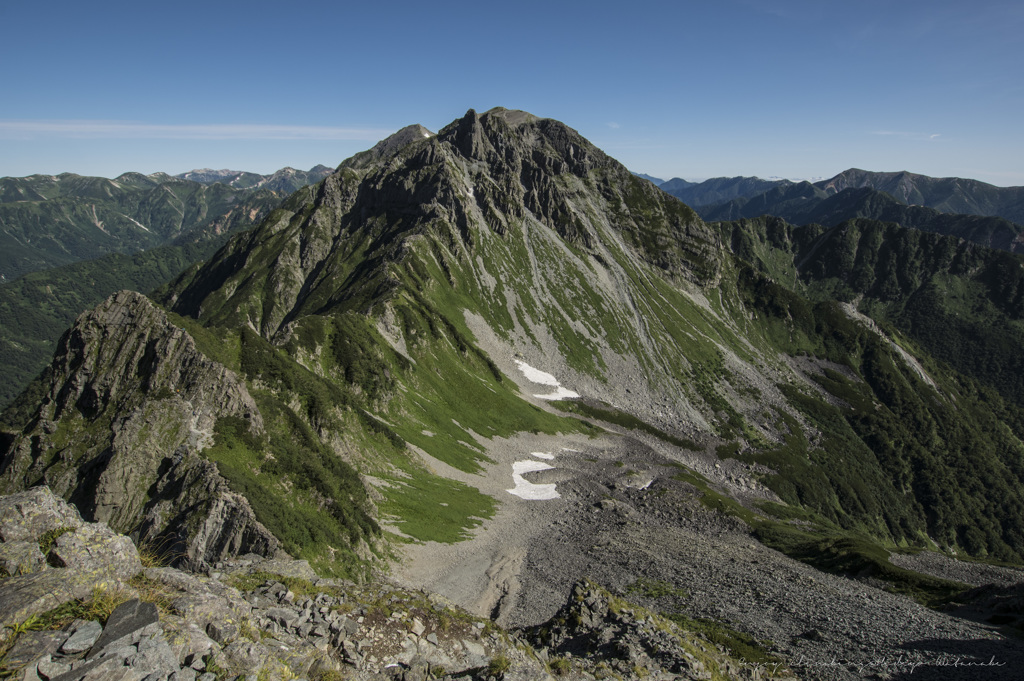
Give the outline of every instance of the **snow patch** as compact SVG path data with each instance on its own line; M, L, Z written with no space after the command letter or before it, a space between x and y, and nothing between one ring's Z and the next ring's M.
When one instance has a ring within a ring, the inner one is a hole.
M531 455L541 459L550 460L554 459L554 455L550 453L536 452L532 452Z
M547 400L557 400L580 397L580 395L574 391L569 390L561 386L558 386L555 392L547 394L534 394L534 397Z
M531 472L554 469L551 465L535 460L526 460L513 463L513 480L515 487L506 491L521 498L529 500L547 500L559 498L555 483L539 484L531 483L524 478L523 474Z
M534 383L558 387L561 383L552 375L537 369L520 360L514 360L518 367L527 379Z
M554 393L544 394L534 394L534 397L547 400L554 400L581 397L578 393L562 387L559 381L553 375L535 368L520 360L515 360L516 365L528 380L536 384L550 386L555 388Z

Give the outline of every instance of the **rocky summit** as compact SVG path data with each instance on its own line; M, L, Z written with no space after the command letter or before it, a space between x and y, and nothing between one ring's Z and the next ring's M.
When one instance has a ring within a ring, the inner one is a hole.
M284 201L259 224L149 296L123 290L80 316L62 338L49 368L2 414L0 490L4 497L6 667L28 678L137 678L581 678L949 678L1014 678L1023 663L1018 595L1024 552L1024 395L1015 371L1024 343L1024 260L977 244L864 219L798 227L773 217L709 223L559 122L499 108L465 115L436 133L410 125Z

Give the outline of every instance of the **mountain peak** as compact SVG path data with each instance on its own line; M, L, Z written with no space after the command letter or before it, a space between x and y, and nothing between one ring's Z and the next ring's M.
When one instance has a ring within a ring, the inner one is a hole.
M407 146L436 136L432 131L419 124L414 124L402 128L386 138L380 141L370 149L356 154L342 162L339 168L361 169L366 168L383 159L391 156Z
M526 111L512 109L512 110L501 107L494 107L483 114L489 116L494 116L502 119L512 127L516 127L524 123L529 123L541 120L540 118Z
M312 205L294 203L296 218L263 225L204 270L211 279L179 289L174 295L176 310L243 322L271 338L298 316L331 308L368 310L390 297L395 276L389 268L403 262L426 238L458 262L470 262L490 233L511 244L540 228L557 249L569 244L607 260L628 243L630 255L701 286L715 283L718 273L717 236L687 207L632 174L562 122L499 108L480 114L472 109L434 135L420 125L408 126L364 152L344 161L319 189ZM263 264L256 279L270 287L231 284L232 299L203 302L210 290L238 277L245 262ZM365 254L374 254L370 261L356 262Z
M486 136L479 116L474 109L469 109L463 117L445 128L441 132L441 136L451 142L465 157L483 159L487 147Z
M442 129L438 135L439 139L449 142L466 158L504 166L512 162L515 157L524 165L540 163L546 172L557 175L568 172L581 178L597 166L615 166L617 175L629 174L625 168L607 156L572 128L557 120L538 117L525 111L496 108L479 115L472 108L461 118Z

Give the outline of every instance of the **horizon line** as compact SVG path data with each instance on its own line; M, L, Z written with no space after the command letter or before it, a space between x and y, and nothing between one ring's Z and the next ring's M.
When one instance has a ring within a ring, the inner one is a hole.
M345 140L378 141L392 134L394 130L379 128L359 128L320 126L262 124L157 124L109 120L0 120L0 137L9 139L38 137L100 139L148 139L241 140Z

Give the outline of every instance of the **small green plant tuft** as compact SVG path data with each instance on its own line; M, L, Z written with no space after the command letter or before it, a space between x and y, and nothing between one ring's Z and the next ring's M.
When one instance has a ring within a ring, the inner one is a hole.
M104 625L110 615L118 606L136 596L130 589L95 587L88 599L76 599L51 610L31 617L31 628L36 629L56 630L63 627L77 619L98 621Z
M548 668L551 673L557 676L563 676L571 671L571 663L567 658L561 657L556 657L551 659L548 664Z
M75 531L73 527L62 527L49 530L39 537L39 544L40 550L44 556L47 555L52 548L58 538L64 534Z
M152 568L165 567L172 564L174 557L167 546L171 539L165 538L161 541L157 541L151 538L147 538L137 542L137 548L140 560L144 568Z
M242 619L239 625L239 630L240 636L245 638L253 642L258 642L263 639L264 632L253 624L252 620L247 617Z
M308 580L302 578L285 576L267 572L258 571L246 574L239 573L230 576L225 582L242 592L253 591L268 582L279 582L287 587L297 598L316 595L321 592L329 595L340 596L344 595L344 590L337 587L325 586L317 586Z
M47 628L42 617L38 614L33 614L23 621L23 622L8 626L12 631L15 637L19 636L24 633L31 631L37 631Z
M711 642L729 651L731 655L740 659L749 664L785 669L783 661L768 651L765 643L759 641L747 634L733 629L719 622L709 619L692 619L678 613L662 613L664 617L674 622L683 629L697 634Z
M329 669L323 669L310 674L310 681L344 681L347 677L340 671Z
M221 666L216 656L211 654L204 657L205 668L205 672L213 674L217 681L225 681L233 677L227 669Z
M609 405L605 408L596 407L584 402L558 400L551 402L552 406L562 410L614 424L627 429L642 431L666 442L691 451L701 451L702 447L691 440L671 435L639 419L632 415L621 411Z
M499 654L491 658L487 666L487 675L501 678L511 667L511 661L505 654Z

